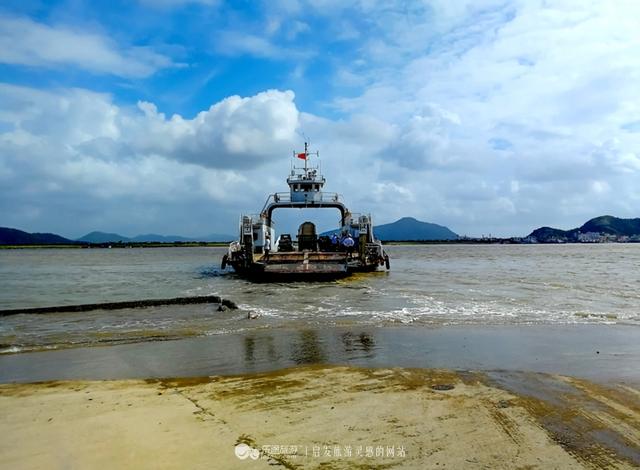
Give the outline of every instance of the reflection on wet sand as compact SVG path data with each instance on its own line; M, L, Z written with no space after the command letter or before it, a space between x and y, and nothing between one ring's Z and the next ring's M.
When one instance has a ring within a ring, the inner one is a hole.
M342 361L349 362L361 359L374 359L376 354L376 342L371 332L356 331L336 332L335 336L316 330L306 329L292 333L292 337L287 342L277 341L282 338L281 334L275 335L269 332L251 333L243 338L244 360L246 368L266 363L277 364L283 357L298 365L309 364L319 364L331 362L337 353ZM337 347L336 336L339 340L341 348L334 348L334 342ZM331 355L327 352L331 348Z
M640 359L640 347L635 329L619 326L576 325L569 327L530 326L526 328L512 327L455 327L432 329L406 327L380 328L359 326L325 329L267 329L236 334L178 340L116 345L102 348L80 348L24 354L0 355L0 382L63 379L108 379L231 374L266 371L306 364L340 364L367 367L431 367L464 370L505 370L556 373L604 381L640 381L637 364Z
M376 344L373 335L369 333L362 332L358 334L355 334L349 331L341 335L341 339L344 346L344 350L346 354L363 351L365 356L360 355L358 356L372 359L375 355L375 348Z
M257 336L254 334L248 334L244 339L244 356L246 364L254 364L263 361L265 357L271 362L276 362L279 356L276 351L275 341L273 335L263 335Z
M313 330L304 330L299 332L298 338L293 340L291 347L290 356L292 361L297 364L306 364L323 363L326 359L326 354L322 344L318 336L318 332Z

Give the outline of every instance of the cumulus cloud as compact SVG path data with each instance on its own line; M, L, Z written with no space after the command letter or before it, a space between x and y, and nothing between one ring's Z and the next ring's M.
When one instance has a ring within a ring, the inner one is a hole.
M427 104L421 112L410 117L404 124L396 137L387 148L382 151L381 158L389 158L397 161L399 165L415 169L422 169L426 167L444 167L459 163L458 156L453 153L450 144L450 135L455 132L450 129L461 124L460 118L456 114L448 112L434 105Z
M168 118L150 102L139 102L136 109L117 107L109 96L82 89L60 90L55 93L4 84L0 86L0 94L8 105L0 115L0 119L15 128L14 136L19 131L37 137L52 138L68 147L108 159L121 156L156 155L173 160L186 162L212 168L241 168L254 167L275 154L288 152L294 142L298 125L298 111L295 105L293 92L272 90L260 93L252 97L230 96L189 120L177 114Z
M283 92L270 90L249 98L234 96L225 99L199 114L191 120L175 115L168 119L151 103L142 102L137 105L145 114L129 118L124 127L127 131L126 140L130 140L134 148L150 153L157 153L209 167L228 168L250 168L278 153L286 153L291 147L296 136L295 132L298 126L298 112L293 100L295 95L290 91Z
M51 230L60 225L55 219L62 214L65 219L89 206L98 212L122 213L120 219L132 217L131 210L137 214L130 224L150 223L150 213L155 213L154 222L169 231L172 224L192 214L189 224L194 228L206 225L198 214L216 207L221 219L210 223L222 231L237 219L236 211L260 203L266 191L256 175L254 183L248 184L252 173L259 174L260 168L275 156L290 155L298 122L298 115L292 92L268 91L246 98L234 96L215 104L190 120L177 115L167 118L151 103L140 103L138 108L121 107L113 103L110 96L79 89L49 92L0 84L0 100L7 104L0 115L0 176L2 187L3 213L12 214L4 224L23 225L26 214L31 214L32 223L51 224ZM76 222L88 230L97 217L85 216L86 220ZM174 211L165 222L158 212L170 209ZM224 204L235 209L225 218ZM191 234L204 234L203 228L199 233L192 227Z
M171 66L172 62L169 57L159 54L147 47L120 47L109 38L99 33L79 31L64 27L56 27L37 22L25 17L0 15L0 63L33 66L56 67L71 65L91 72L109 74L126 77L147 77L159 69Z
M640 6L637 2L513 0L434 1L409 4L405 1L281 0L265 4L249 18L238 12L228 17L229 24L212 33L219 56L278 61L295 58L297 69L306 72L299 93L316 113L299 112L291 92L268 91L249 97L230 96L190 118L166 114L147 101L130 108L115 104L109 96L79 90L63 90L53 93L15 87L1 91L0 126L1 140L0 180L7 185L22 181L20 201L37 201L37 193L60 194L73 187L73 194L108 202L109 196L149 202L146 207L170 207L196 200L214 201L219 212L235 223L237 212L259 206L265 193L285 189L286 156L300 142L302 129L322 155L328 191L344 192L351 209L372 212L380 224L407 215L447 225L460 234L524 235L541 224L570 228L603 213L636 218L639 205L640 141ZM73 63L71 59L42 59L56 54L20 45L15 52L2 47L0 58L14 56L42 63ZM136 54L97 39L88 50L109 50L125 60ZM23 204L23 213L37 220L37 204ZM325 56L307 53L319 47L332 53ZM179 221L184 205L172 214ZM139 220L148 220L140 208ZM23 175L34 174L27 184Z
M365 114L380 124L368 134L375 140L380 126L391 129L391 138L368 154L368 183L385 182L398 185L425 203L409 206L416 216L446 224L462 233L524 234L539 225L574 226L595 215L610 213L625 217L637 217L640 134L636 130L640 114L640 35L640 7L637 2L573 1L522 1L506 2L489 0L477 2L432 2L405 7L403 2L342 2L339 8L331 2L314 3L321 13L337 20L347 8L368 19L366 24L355 22L359 45L338 68L338 79L362 86L359 92L333 98L335 109L344 114Z

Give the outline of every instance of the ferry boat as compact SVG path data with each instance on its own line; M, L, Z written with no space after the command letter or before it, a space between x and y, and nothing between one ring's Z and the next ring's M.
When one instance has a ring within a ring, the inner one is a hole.
M279 192L269 195L261 212L255 215L241 215L239 227L239 240L232 242L222 260L222 270L229 264L239 275L256 280L268 281L285 279L297 281L334 279L344 277L356 272L376 271L381 265L389 269L389 259L380 241L375 239L371 215L355 214L348 209L339 194L322 191L326 181L320 173L320 166L310 164L310 157L319 157L319 152L310 153L306 142L303 154L294 152L290 173L287 180L290 192ZM339 228L327 234L318 234L314 222L306 221L299 226L295 239L290 233L277 233L273 217L275 211L282 208L335 208L340 214ZM299 160L304 160L304 167L300 165Z

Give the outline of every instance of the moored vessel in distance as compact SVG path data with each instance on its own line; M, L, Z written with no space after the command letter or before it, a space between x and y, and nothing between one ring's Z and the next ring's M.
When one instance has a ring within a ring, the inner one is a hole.
M296 281L334 279L347 276L355 272L373 271L384 265L389 270L389 259L380 241L375 239L371 215L354 214L347 208L339 194L322 191L326 179L319 173L319 166L309 165L310 156L320 157L318 152L310 153L306 142L304 153L294 153L291 172L287 180L289 192L271 193L259 215L241 215L239 230L239 240L232 242L222 261L222 269L229 265L240 275L256 280L279 280L284 278ZM274 210L282 208L316 209L333 208L340 212L339 228L328 235L318 235L315 224L309 220L301 224L295 238L289 233L276 233L273 218ZM304 160L304 166L295 165L298 160Z

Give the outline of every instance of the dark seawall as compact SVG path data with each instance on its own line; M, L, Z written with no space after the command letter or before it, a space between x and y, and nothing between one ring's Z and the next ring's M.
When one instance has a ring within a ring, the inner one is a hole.
M4 316L22 314L41 314L63 312L83 312L101 309L104 310L110 310L132 308L138 308L167 305L182 305L212 303L216 303L229 308L233 309L237 308L236 304L229 300L216 296L212 295L210 296L181 297L166 299L154 299L114 302L85 304L56 306L0 310L0 317Z

